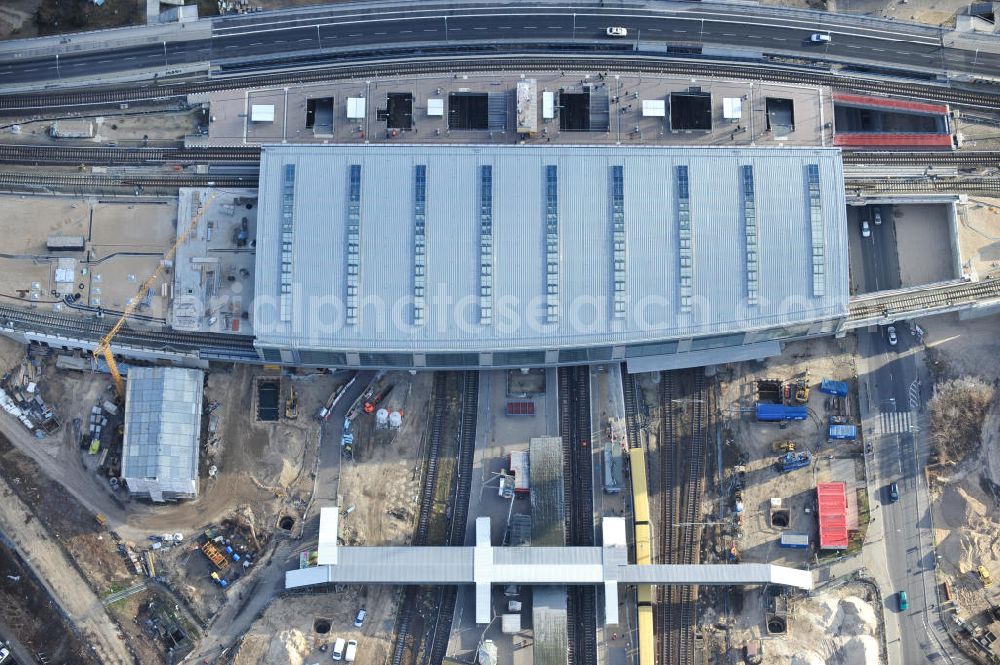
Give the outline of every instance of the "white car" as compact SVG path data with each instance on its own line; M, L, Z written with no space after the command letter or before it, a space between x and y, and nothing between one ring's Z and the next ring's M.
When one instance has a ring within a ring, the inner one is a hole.
M339 661L343 660L344 650L345 650L346 642L344 638L337 638L331 653L331 659L335 661Z
M872 209L873 214L873 218L875 225L881 225L882 222L881 211L880 207L876 206Z
M887 334L888 342L890 346L894 346L897 344L898 340L896 331L895 326L891 325L887 327Z
M606 29L607 36L612 37L627 37L628 33L627 28L619 26L613 26Z
M871 228L867 220L862 220L861 225L861 233L864 238L869 238L871 235Z
M6 662L10 655L9 649L5 647L0 647L0 663Z
M366 609L362 607L358 611L354 620L354 626L359 628L363 626L364 621L367 615Z
M357 648L357 644L358 644L356 640L349 640L346 647L345 656L345 662L354 662L356 658Z
M832 41L832 36L828 33L813 33L810 37L809 41L813 43L828 43Z

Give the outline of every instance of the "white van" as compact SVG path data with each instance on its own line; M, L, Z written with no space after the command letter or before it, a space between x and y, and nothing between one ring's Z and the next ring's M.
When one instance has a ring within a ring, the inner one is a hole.
M345 655L345 662L352 662L355 660L357 649L357 640L350 640L347 644Z
M335 661L339 661L343 660L344 653L346 642L344 638L337 638L331 654L331 658Z

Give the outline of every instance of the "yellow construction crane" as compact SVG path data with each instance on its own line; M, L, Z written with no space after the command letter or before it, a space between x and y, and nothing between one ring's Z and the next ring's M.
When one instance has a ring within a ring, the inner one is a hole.
M199 211L192 218L190 223L184 232L178 235L175 241L165 254L156 269L142 284L135 295L130 299L117 322L105 335L93 351L93 357L98 358L103 357L107 364L113 379L118 400L124 400L125 392L124 382L113 355L111 348L112 341L155 283L160 277L166 268L166 263L173 257L180 246L196 228L208 207L217 194L212 194L207 201L203 202Z

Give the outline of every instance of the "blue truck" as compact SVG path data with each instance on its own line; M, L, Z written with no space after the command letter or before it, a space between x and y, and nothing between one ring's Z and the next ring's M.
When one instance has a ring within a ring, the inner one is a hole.
M779 404L758 403L756 406L756 421L764 422L802 421L808 419L808 409L804 406L790 406Z
M822 393L839 397L846 397L849 390L849 385L847 382L837 381L829 379L822 379L820 386L820 392Z

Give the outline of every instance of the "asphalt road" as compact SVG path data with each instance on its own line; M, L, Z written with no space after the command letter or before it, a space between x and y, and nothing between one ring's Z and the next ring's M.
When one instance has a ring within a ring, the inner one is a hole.
M875 435L868 440L875 443L871 462L877 493L870 501L881 504L884 523L885 572L892 588L883 590L886 619L899 625L899 644L889 644L890 651L896 651L906 665L921 665L944 658L951 651L935 610L935 564L930 531L929 501L922 478L928 453L926 437L921 435L924 394L918 385L917 354L912 351L917 344L906 322L896 323L897 343L892 346L884 326L869 332L860 332L859 352L864 353L873 371L866 377L874 404L869 405L878 416ZM872 237L862 239L863 290L870 291L901 288L894 224L889 206L882 206L883 225L876 226L870 221ZM860 233L859 215L872 219L870 207L855 210L849 233ZM906 590L909 609L900 611L898 592ZM892 502L889 495L889 485L894 482L899 486L899 500Z
M724 6L706 11L697 6L668 6L663 9L540 7L536 5L508 5L493 7L410 9L378 12L360 11L342 6L314 11L257 15L244 18L215 19L212 38L172 42L159 42L117 50L84 51L37 59L0 61L0 80L13 84L83 76L94 77L141 69L162 69L204 61L215 64L249 58L280 58L317 52L322 49L377 50L385 46L400 48L427 43L440 48L475 42L513 41L538 46L567 42L594 43L627 50L641 42L645 51L672 44L688 44L817 55L826 59L863 58L877 64L907 69L917 66L971 72L1000 71L1000 55L944 48L938 35L887 22L877 27L862 27L848 17L829 14L827 20L817 21L790 14L788 18L759 14L751 7ZM815 46L808 41L809 35L820 30L832 34L832 42ZM604 31L611 25L627 27L628 38L607 38Z

